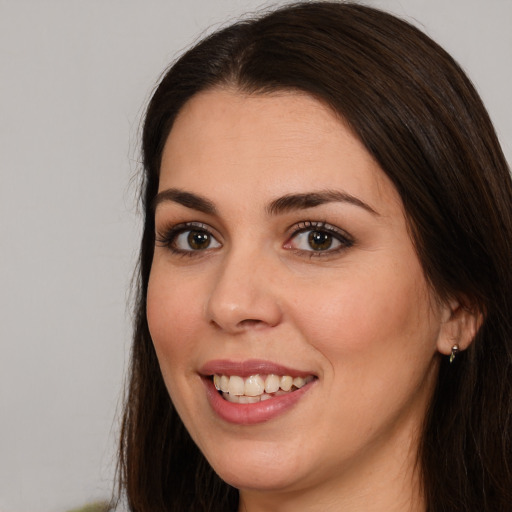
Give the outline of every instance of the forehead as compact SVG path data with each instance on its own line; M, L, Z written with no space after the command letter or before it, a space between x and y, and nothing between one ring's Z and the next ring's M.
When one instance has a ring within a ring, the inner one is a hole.
M402 204L393 185L363 145L339 116L319 101L304 93L292 92L278 92L270 94L244 94L230 89L213 89L196 95L186 103L177 118L165 145L162 160L159 191L172 187L190 189L206 195L221 188L229 193L254 199L261 193L267 197L323 189L342 189L371 203L392 203L396 206Z

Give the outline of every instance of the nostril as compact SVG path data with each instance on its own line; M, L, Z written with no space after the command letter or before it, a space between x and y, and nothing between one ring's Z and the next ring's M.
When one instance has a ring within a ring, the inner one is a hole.
M205 314L208 320L214 328L227 332L236 333L249 329L260 329L264 327L273 327L279 324L282 315L280 306L274 294L268 289L259 289L255 286L247 284L246 288L233 290L226 285L218 285L213 291L206 304Z
M264 323L260 320L252 319L247 319L239 322L238 326L241 327L252 327L259 326L257 325Z

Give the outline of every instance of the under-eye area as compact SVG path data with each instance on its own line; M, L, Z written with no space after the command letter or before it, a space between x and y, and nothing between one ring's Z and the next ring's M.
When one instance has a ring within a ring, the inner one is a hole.
M222 375L215 374L211 377L215 387L225 400L234 403L249 404L267 400L293 392L303 387L313 381L316 377L312 375L301 377L293 377L289 375L277 375L273 374L263 375L258 374L247 377Z

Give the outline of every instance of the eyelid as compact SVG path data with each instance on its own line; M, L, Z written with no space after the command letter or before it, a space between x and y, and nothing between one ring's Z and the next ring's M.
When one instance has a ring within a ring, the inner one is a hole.
M294 224L287 229L288 234L286 242L283 246L285 249L292 250L300 254L306 254L310 257L325 257L334 255L345 250L354 245L355 241L352 235L351 235L346 231L334 225L330 224L325 221L311 221L302 221ZM314 250L312 247L311 250L298 249L291 246L291 241L296 237L302 233L316 230L326 232L335 238L340 244L340 246L333 249L321 250Z
M203 231L207 233L221 246L223 245L222 238L216 229L209 225L198 221L191 221L175 224L164 225L164 227L156 229L155 238L155 243L162 247L166 247L175 254L180 255L199 256L200 253L205 253L212 249L216 249L217 247L211 248L207 248L203 250L184 250L174 247L173 244L179 235L188 231Z
M345 230L327 222L328 221L323 221L305 220L293 224L286 229L287 236L290 237L300 232L303 232L309 230L316 230L314 229L323 230L329 232L333 234L337 234L345 240L354 243L354 238Z
M285 230L286 240L282 247L301 255L323 257L332 256L349 248L355 243L354 239L347 231L325 221L315 221L307 220L294 223ZM166 248L176 255L182 255L199 257L219 248L223 246L223 242L222 237L218 231L210 225L199 221L189 221L175 224L171 223L160 228L157 227L155 235L155 244ZM292 246L293 239L299 235L306 232L315 230L328 233L331 236L338 242L338 246L336 247L323 250L311 248L311 250L298 248ZM207 247L204 249L180 249L175 244L178 237L182 234L193 230L203 231L209 235L218 245L214 247Z

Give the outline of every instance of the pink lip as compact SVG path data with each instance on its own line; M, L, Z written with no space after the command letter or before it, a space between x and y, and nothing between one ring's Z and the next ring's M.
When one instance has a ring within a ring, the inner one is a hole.
M205 386L207 397L210 405L214 412L222 419L230 423L241 425L252 425L268 421L282 414L294 406L298 401L302 399L315 383L317 379L315 379L296 391L260 402L249 404L240 404L227 402L216 389L210 376L214 374L223 375L237 375L243 377L258 374L266 374L289 375L293 377L313 375L311 373L295 370L263 360L250 360L242 362L237 362L225 360L209 361L201 368L202 380Z
M212 360L205 364L200 370L200 374L204 376L210 376L215 374L220 375L236 375L242 377L247 377L258 374L263 375L273 374L280 375L288 375L292 377L305 377L309 375L315 375L311 372L298 370L268 361L256 359L242 361L222 360Z
M230 423L242 425L250 425L268 421L280 415L295 405L307 392L316 381L315 379L298 390L260 402L252 404L239 404L226 401L215 388L211 379L203 378L209 403L215 413L224 420Z

